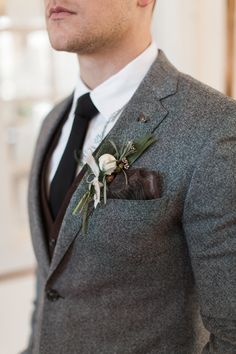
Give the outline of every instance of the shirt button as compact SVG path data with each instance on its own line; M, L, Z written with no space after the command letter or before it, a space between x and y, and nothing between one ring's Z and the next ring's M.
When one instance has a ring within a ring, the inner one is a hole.
M58 300L58 299L62 297L60 295L56 290L52 289L48 289L46 294L47 296L47 298L48 300L53 302Z

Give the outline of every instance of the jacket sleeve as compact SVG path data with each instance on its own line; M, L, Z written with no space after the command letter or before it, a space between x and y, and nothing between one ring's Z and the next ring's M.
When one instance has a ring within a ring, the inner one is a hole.
M210 333L209 341L203 349L202 354L236 354L236 348L236 124L230 128L223 128L208 141L202 149L194 169L184 203L183 226L188 246L194 276L198 292L200 311L204 325Z
M40 280L38 270L37 268L36 273L35 292L35 294L33 302L33 309L31 314L31 318L30 327L31 327L30 332L30 336L29 338L27 348L23 350L25 351L18 353L21 354L31 354L33 350L33 343L36 330L37 320L38 303L39 299L40 287Z

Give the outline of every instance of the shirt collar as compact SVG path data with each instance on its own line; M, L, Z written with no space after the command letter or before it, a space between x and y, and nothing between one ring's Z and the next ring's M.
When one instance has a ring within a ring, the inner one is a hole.
M118 72L106 80L94 89L90 90L81 79L80 76L74 94L74 108L78 98L85 93L90 92L91 98L94 104L105 119L108 120L111 116L113 114L123 108L131 98L152 65L158 54L158 48L155 41L152 39L152 43L139 55Z

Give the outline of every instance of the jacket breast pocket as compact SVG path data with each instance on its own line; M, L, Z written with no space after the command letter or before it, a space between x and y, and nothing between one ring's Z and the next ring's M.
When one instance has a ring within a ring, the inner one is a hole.
M169 199L167 196L155 199L138 200L128 199L107 199L107 204L105 205L103 204L99 206L100 210L99 212L101 216L105 214L109 218L123 220L123 219L130 220L142 220L148 219L157 218L165 212Z

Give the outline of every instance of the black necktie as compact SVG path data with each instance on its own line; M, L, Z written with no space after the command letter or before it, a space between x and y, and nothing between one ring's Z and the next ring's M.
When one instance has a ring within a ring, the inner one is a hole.
M53 179L51 183L49 195L49 203L51 210L53 218L55 219L61 206L67 192L73 181L74 180L78 164L78 161L76 161L76 156L80 155L83 145L89 122L98 112L91 99L89 93L86 93L79 98L77 102L73 124L69 138L65 149Z

